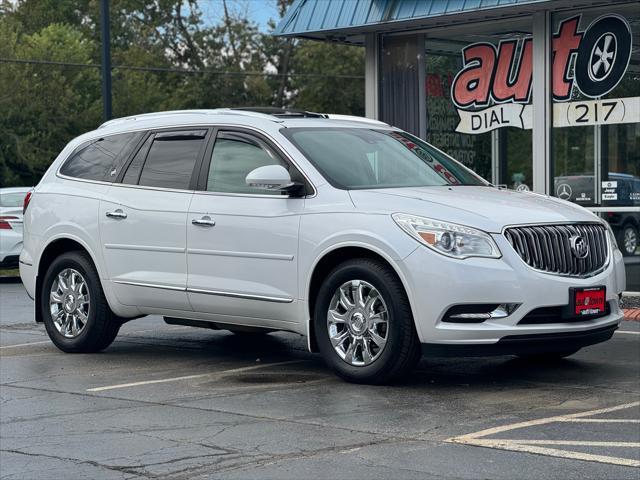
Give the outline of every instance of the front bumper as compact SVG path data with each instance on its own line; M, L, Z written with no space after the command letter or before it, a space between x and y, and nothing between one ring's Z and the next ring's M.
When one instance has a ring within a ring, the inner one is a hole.
M497 234L493 236L503 255L501 259L473 258L463 260L451 259L421 247L417 249L404 259L401 266L411 303L420 343L466 346L476 345L499 346L498 351L508 351L504 344L535 345L543 335L576 334L607 328L612 333L624 316L618 304L619 293L625 289L625 275L622 255L617 251L611 253L608 266L600 273L588 278L565 277L536 271L526 265L503 236ZM569 305L569 287L585 287L604 285L610 310L608 315L595 319L557 323L519 324L524 316L537 308ZM452 306L466 304L494 304L515 303L521 305L507 317L490 319L480 323L450 323L442 321L445 314Z
M423 354L427 356L453 356L457 357L466 356L520 355L530 355L557 352L570 352L591 345L603 342L610 339L617 328L617 323L608 326L595 328L584 331L561 332L540 334L509 335L502 338L494 344L477 344L473 345L465 344L422 344Z

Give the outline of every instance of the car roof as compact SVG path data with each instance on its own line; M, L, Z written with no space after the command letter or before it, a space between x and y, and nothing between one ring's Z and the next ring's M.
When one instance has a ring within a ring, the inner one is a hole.
M323 114L293 110L259 108L255 109L239 109L222 108L218 109L188 110L157 112L137 115L110 120L103 124L95 131L81 137L112 134L129 131L178 126L218 124L223 125L248 126L268 130L274 127L314 127L391 128L387 123L362 117L336 114Z

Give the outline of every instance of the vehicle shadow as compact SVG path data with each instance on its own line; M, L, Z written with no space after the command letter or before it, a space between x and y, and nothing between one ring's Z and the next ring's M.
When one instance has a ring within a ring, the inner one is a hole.
M412 390L481 386L494 387L530 382L551 384L560 383L584 384L605 382L613 377L633 376L633 365L616 365L614 369L601 355L594 356L578 353L574 357L549 361L532 361L509 356L460 358L444 358L433 357L423 358L411 374L394 382L389 386ZM260 361L264 363L298 361L302 364L279 367L279 370L296 372L308 368L328 377L334 377L333 372L326 367L319 354L308 353L305 339L295 334L279 333L263 335L238 335L223 331L194 330L189 332L168 336L146 338L138 340L131 337L123 338L106 351L114 360L119 357L126 357L127 361L143 361L151 357L161 356L168 361L197 362L222 362L243 365Z

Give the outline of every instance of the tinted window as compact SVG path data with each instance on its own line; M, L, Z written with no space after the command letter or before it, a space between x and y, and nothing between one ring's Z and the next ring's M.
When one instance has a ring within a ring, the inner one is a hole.
M164 132L155 135L140 176L139 185L178 189L189 189L191 177L202 148L206 134L206 129L196 131Z
M289 128L281 130L283 134L290 138L331 183L340 188L354 189L405 187L459 185L489 185L485 181L461 164L416 137L400 131L384 130L373 130L361 128Z
M141 133L125 133L102 138L83 146L79 150L75 151L62 167L60 173L64 175L83 179L105 181L114 181L120 168L141 136Z
M257 189L246 184L246 176L256 168L268 165L281 165L288 169L287 164L263 141L251 135L233 132L223 132L218 135L214 146L211 165L209 171L207 186L207 191L230 193L251 193L279 195L283 193L277 191L271 192Z
M150 146L153 140L153 136L150 136L144 143L138 151L132 160L122 180L122 183L131 184L137 185L140 174Z

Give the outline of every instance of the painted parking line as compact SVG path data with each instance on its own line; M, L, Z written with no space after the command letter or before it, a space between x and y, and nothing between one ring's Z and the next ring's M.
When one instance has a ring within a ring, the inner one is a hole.
M91 388L86 390L88 392L99 392L147 385L181 381L211 376L250 371L262 368L286 365L306 362L304 360L295 360L289 361L263 364L226 370L199 374L176 377L135 382Z
M39 345L49 343L53 343L49 340L44 341L32 342L20 344L1 346L0 345L0 350L2 349L6 349L22 347L33 345Z
M640 467L640 461L635 459L586 453L554 448L548 446L584 446L613 448L617 447L640 448L640 442L634 442L614 441L610 442L574 440L568 439L553 440L541 439L512 439L490 438L485 437L509 431L542 425L565 422L604 423L640 423L638 419L598 419L588 418L593 416L627 409L640 406L640 401L606 408L571 414L544 418L494 427L477 432L450 438L445 441L452 443L528 453L571 459L580 460L635 467Z
M640 423L640 419L603 419L597 418L599 419L583 418L578 418L576 419L565 419L557 421L559 422L563 422L586 423L627 423L631 424L636 423Z
M617 334L627 334L636 335L640 335L640 331L632 331L622 330L618 330L614 332Z

